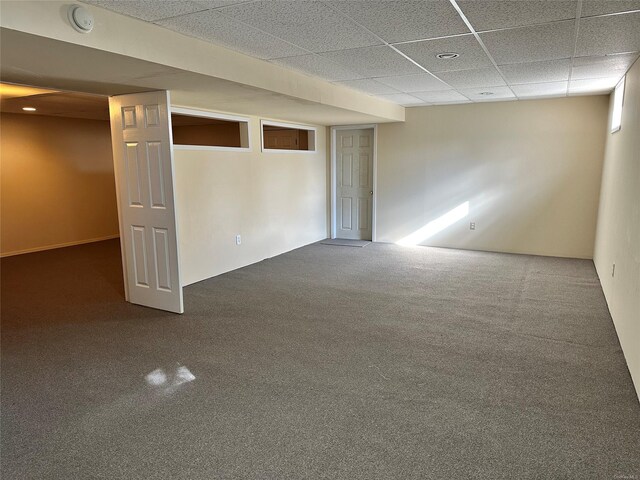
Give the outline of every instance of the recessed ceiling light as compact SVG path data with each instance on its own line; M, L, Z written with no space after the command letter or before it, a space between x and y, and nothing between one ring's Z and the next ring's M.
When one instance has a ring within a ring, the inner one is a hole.
M495 93L487 91L486 91L484 92L480 92L479 95L486 96L492 95Z
M444 60L453 59L459 57L459 54L458 53L450 52L446 52L444 53L440 53L435 56L439 59L446 59Z
M23 107L22 110L25 111L32 112L36 111L36 108L34 107Z

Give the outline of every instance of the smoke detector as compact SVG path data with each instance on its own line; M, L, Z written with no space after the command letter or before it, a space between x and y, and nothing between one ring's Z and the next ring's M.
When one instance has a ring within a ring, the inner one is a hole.
M94 23L94 18L92 14L89 10L82 6L78 5L73 5L68 8L68 18L71 25L75 30L81 33L89 33L93 29Z

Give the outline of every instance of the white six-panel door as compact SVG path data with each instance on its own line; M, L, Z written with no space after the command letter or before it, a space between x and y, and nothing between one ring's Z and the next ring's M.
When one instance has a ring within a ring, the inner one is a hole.
M120 229L127 300L133 303L178 313L183 313L183 299L179 268L177 231L174 200L173 154L168 91L157 91L111 97L109 101L112 137L120 222Z
M360 130L338 130L336 139L336 238L371 240L372 236L373 182L373 129L362 129Z

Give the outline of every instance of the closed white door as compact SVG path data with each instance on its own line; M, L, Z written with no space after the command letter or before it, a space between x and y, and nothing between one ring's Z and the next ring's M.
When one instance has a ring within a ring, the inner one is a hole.
M373 182L373 129L363 129L359 130L338 130L336 137L336 181L336 234L337 238L371 240L372 236Z
M173 155L168 92L159 91L111 97L109 102L120 224L120 229L127 300L133 303L178 313L183 313L183 299L179 268L177 233L174 199Z

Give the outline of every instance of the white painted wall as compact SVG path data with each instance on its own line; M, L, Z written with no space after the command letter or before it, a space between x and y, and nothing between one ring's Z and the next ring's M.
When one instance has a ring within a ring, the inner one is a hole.
M604 148L608 97L592 96L525 101L410 108L406 112L406 123L379 125L378 136L377 240L384 242L398 242L468 201L469 214L441 231L423 239L419 244L446 247L567 257L592 258ZM476 231L470 231L470 222L476 222Z
M250 128L252 152L199 151L174 149L175 163L176 191L182 278L186 285L281 254L327 237L327 209L326 171L327 165L326 128L318 127L316 140L317 152L264 153L260 151L259 119L252 116ZM242 246L235 245L235 234L242 234Z
M1 252L3 256L36 251L116 237L119 231L109 122L103 121L21 114L3 113L1 119L0 149L1 153Z
M625 357L639 397L640 393L640 60L636 62L626 77L626 81L621 130L610 135L607 123L606 145L594 260ZM612 266L615 262L615 276L612 276ZM613 103L612 97L609 115L610 120Z

